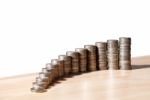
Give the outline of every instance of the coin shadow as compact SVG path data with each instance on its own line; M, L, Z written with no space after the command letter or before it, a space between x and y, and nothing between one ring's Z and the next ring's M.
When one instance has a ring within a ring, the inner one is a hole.
M148 64L145 64L141 65L132 65L132 69L134 70L135 69L141 69L146 68L150 68L150 65Z
M57 84L61 84L63 80L64 82L66 79L65 78L61 78L61 79L56 80L50 84L49 83L48 89L53 87L57 85Z
M71 78L77 75L80 75L78 74L72 74L65 76L61 78L57 79L50 84L49 85L48 89L53 87L57 85L57 84L61 84L62 82L68 80L66 79Z
M89 72L85 72L83 73L71 74L67 76L65 76L56 80L50 84L49 85L48 89L53 87L57 85L57 84L61 84L63 81L67 81L68 78L72 78L76 76L83 75L81 74L91 73Z

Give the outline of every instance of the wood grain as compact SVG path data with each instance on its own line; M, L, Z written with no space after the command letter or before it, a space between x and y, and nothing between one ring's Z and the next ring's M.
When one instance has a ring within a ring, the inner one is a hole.
M0 81L0 100L150 100L150 56L145 56L147 57L143 57L133 58L132 60L133 68L135 69L127 71L122 70L112 71L99 71L88 73L83 74L75 76L69 78L65 78L65 79L60 81L49 88L47 92L43 93L32 93L30 90L32 83L35 79L36 74L33 74L18 76L6 78L1 78Z

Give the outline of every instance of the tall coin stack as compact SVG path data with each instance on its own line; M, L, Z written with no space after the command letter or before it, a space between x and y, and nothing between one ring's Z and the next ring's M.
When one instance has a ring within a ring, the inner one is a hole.
M105 42L96 42L95 44L97 47L97 61L98 63L97 62L99 70L107 70L107 43Z
M84 48L87 49L88 55L87 62L88 60L88 66L87 64L88 71L96 71L97 70L96 65L96 46L94 45L85 45Z
M118 40L107 40L107 55L108 65L108 69L115 69L113 70L119 69L119 60L118 47Z
M72 60L70 56L63 55L59 55L58 58L59 60L63 61L63 64L64 76L68 76L71 72L72 61L70 60Z
M74 74L78 74L79 72L79 53L74 51L68 51L67 50L66 55L71 57L72 59L72 68L71 73Z
M131 70L132 69L131 64L131 38L125 37L120 37L119 40L119 63L120 69L125 70Z
M87 49L81 48L76 48L75 51L79 53L79 58L80 58L79 62L80 68L80 72L86 72L87 70Z

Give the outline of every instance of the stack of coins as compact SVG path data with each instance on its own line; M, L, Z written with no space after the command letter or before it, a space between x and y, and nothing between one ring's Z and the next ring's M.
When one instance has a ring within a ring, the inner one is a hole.
M49 82L49 74L42 72L40 72L38 77L36 79L37 84L38 82L42 83L41 82L45 83L44 86L44 88L48 88Z
M107 55L108 65L108 69L115 69L113 70L119 69L119 61L118 57L119 59L118 48L118 40L107 40Z
M94 45L84 45L84 48L87 49L87 55L88 53L87 59L88 63L87 67L88 71L96 71L97 70L96 65L96 46Z
M46 92L46 90L43 85L38 84L35 82L34 81L31 89L32 92L35 92L39 93Z
M46 68L42 68L42 71L48 79L47 79L49 84L53 83L52 82L52 76L51 78L52 72Z
M54 80L54 76L53 78L54 74L54 70L51 63L47 63L45 68L46 68L49 73L50 73L49 78L51 84Z
M61 79L64 75L64 60L59 58L61 57L59 56L58 55L59 67L59 71L60 77Z
M80 63L79 61L80 68L80 72L86 72L87 70L87 49L81 48L76 48L75 51L79 53L79 55L80 61L79 59Z
M40 76L36 77L36 82L33 83L33 88L32 86L31 91L36 92L45 92L46 91L45 88L46 90L51 82L51 78L50 80L51 73L46 69L48 68L42 68L42 73L41 71L38 75Z
M119 63L120 69L127 70L131 70L132 69L131 64L131 38L127 37L120 37L119 40Z
M95 44L97 47L97 62L99 70L107 70L107 43L105 42L96 42Z
M59 74L60 68L59 67L59 63L58 59L52 59L51 62L53 70L54 69L53 71L54 75L53 73L54 77L53 75L54 80L58 80L56 79L60 78L60 72Z
M79 72L79 53L74 51L68 51L67 50L66 55L71 57L72 59L72 66L71 73L74 74L78 74Z
M71 72L72 61L70 60L72 60L70 56L63 55L59 55L58 58L61 62L62 61L63 64L64 76L68 76Z

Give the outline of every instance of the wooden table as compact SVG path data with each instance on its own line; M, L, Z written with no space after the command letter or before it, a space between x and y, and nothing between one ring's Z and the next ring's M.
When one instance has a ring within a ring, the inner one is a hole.
M99 71L83 74L76 76L71 77L64 80L62 80L50 87L47 92L43 93L32 93L30 90L33 81L35 80L36 74L33 74L18 76L6 78L1 78L0 81L0 100L150 100L150 56L146 57L133 58L132 60L133 68L135 69L127 71L122 70L104 71Z

